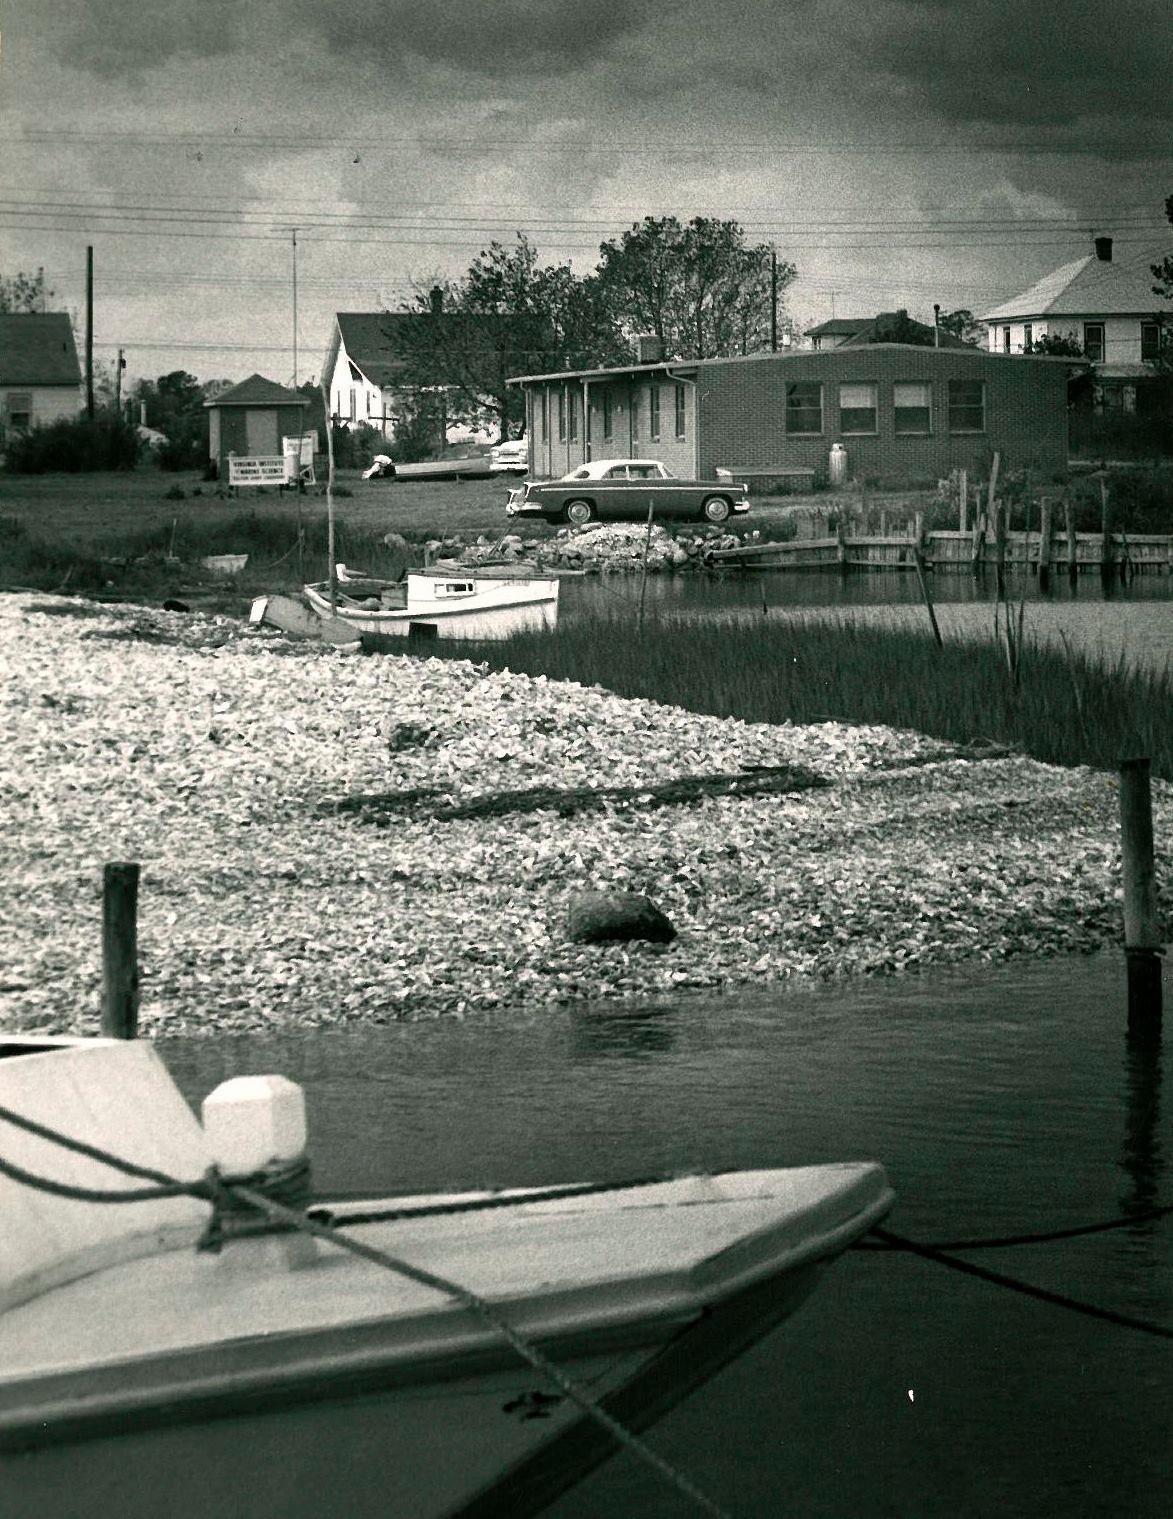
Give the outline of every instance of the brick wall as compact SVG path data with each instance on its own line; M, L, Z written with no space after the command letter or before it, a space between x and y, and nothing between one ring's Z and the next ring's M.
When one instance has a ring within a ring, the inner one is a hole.
M1047 477L1065 472L1067 460L1067 366L1056 361L897 345L876 345L846 350L758 356L745 360L708 361L697 368L700 415L698 471L700 478L714 478L717 466L745 472L783 465L809 466L825 477L832 443L841 443L847 450L848 474L895 485L942 479L956 466L983 473L995 449L1001 454L1003 468L1031 467ZM900 382L928 384L931 396L931 431L925 436L896 435L892 386ZM799 436L786 433L786 385L793 381L822 382L822 433ZM985 426L981 432L951 433L948 420L948 380L985 382ZM876 386L877 424L874 435L844 434L839 413L839 387L843 382Z

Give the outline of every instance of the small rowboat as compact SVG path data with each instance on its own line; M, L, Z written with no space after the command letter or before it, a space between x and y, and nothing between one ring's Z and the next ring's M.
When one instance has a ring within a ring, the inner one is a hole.
M491 461L487 455L449 457L412 463L395 464L393 477L399 480L455 480L489 478L492 472Z
M404 1197L301 1207L278 1202L269 1181L305 1175L304 1099L281 1077L235 1078L205 1098L201 1125L147 1042L10 1038L0 1041L0 1502L5 1519L172 1518L231 1515L278 1519L333 1513L352 1519L444 1519L534 1515L620 1447L656 1461L637 1435L796 1309L830 1261L882 1218L893 1201L882 1168L872 1162L747 1171L642 1182ZM111 1160L183 1186L161 1195L111 1168ZM93 1194L130 1187L153 1195L98 1204ZM220 1212L223 1195L247 1213Z
M402 582L350 580L337 587L332 605L328 582L305 585L304 594L311 608L321 617L340 619L355 630L355 635L417 635L449 638L494 640L554 626L557 617L559 580L555 577L486 576L467 571L410 572Z

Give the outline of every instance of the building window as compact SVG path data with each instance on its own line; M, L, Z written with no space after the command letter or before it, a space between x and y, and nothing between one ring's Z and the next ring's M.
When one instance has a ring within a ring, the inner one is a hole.
M613 436L613 405L611 393L608 389L604 389L601 400L602 406L603 437L605 441L611 440Z
M983 381L952 380L948 381L948 424L950 433L979 433L985 431L985 386Z
M845 435L875 434L877 430L877 386L873 383L846 383L839 386L839 422L840 432Z
M32 393L8 392L5 402L7 426L14 430L28 430L32 423Z
M894 420L894 430L897 435L925 435L931 433L931 386L926 383L898 383L893 386Z
M786 433L791 434L821 434L823 430L822 399L822 382L794 382L786 385Z
M1157 322L1141 322L1141 360L1146 363L1155 362L1159 357L1161 345L1161 325Z
M648 390L649 406L649 436L654 441L658 441L660 436L660 388L658 384L651 383Z
M1003 346L1003 351L1007 353L1011 353L1011 329L1008 325L1002 328Z
M684 439L686 435L686 417L685 386L681 384L675 384L675 438Z
M540 431L542 440L547 441L549 437L549 389L543 389L541 399Z
M558 441L565 441L567 436L567 424L566 407L567 399L565 389L560 389L558 393Z
M1104 362L1105 336L1104 323L1084 323L1084 353L1089 360L1095 363L1100 363Z
M1033 325L1028 323L1024 325L1024 329L1023 352L1030 353L1033 347Z
M576 389L570 393L569 402L569 415L568 422L569 438L571 442L577 442L579 434L579 395Z

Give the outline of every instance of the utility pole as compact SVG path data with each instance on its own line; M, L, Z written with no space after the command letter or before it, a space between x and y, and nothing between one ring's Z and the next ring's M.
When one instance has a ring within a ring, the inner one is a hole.
M776 351L778 347L777 276L777 250L771 247L771 351Z
M86 329L85 352L86 382L86 409L88 418L94 418L93 327L93 248L91 244L86 251Z
M121 399L122 373L126 366L123 348L118 348L115 372L115 412L120 418L121 414Z
M293 387L296 391L298 383L298 309L297 286L297 228L292 228L292 304L293 326L292 336L293 358Z

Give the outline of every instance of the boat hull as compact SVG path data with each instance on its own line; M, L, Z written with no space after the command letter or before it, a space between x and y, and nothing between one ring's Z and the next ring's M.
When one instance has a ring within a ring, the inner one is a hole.
M557 578L517 577L483 578L466 573L449 576L410 575L407 580L404 606L361 605L378 597L363 598L339 588L332 603L327 586L307 585L304 589L309 606L321 617L347 623L358 634L494 641L555 626L558 607L558 582Z

